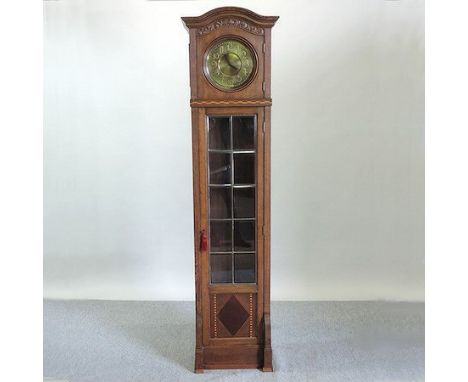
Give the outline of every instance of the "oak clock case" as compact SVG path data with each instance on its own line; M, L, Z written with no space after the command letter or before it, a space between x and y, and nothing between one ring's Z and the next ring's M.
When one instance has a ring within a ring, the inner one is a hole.
M271 53L271 29L279 17L259 15L249 10L235 7L216 8L198 17L182 17L190 36L190 88L191 92L194 214L196 318L195 372L217 368L260 368L264 371L273 371L272 359L270 313L270 175Z

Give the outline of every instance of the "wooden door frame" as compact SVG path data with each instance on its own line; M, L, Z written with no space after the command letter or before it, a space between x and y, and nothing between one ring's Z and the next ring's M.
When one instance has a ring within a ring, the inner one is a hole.
M196 194L195 214L196 278L196 288L198 297L197 304L197 329L202 327L202 337L197 331L197 348L237 343L242 344L259 344L263 342L264 287L265 262L264 249L265 226L264 217L265 195L264 189L265 161L265 141L264 133L265 111L264 107L218 107L214 108L196 108L192 120L197 123L193 130L197 137L194 141L194 147L197 151L194 155L194 178L194 186L197 190ZM207 116L221 116L223 115L256 115L257 126L256 131L256 284L225 284L211 285L209 278L209 251L200 252L199 248L200 231L208 232L208 212L207 125ZM221 338L213 339L210 335L210 318L211 312L210 293L256 293L256 330L257 336L253 338Z

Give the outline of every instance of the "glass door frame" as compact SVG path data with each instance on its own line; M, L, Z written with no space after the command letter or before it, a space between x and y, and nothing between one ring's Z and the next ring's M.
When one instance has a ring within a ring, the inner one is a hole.
M210 303L210 293L256 293L256 313L257 337L248 339L235 339L244 343L256 344L262 341L262 331L263 304L264 264L264 200L264 181L265 177L264 168L265 155L264 138L265 111L263 107L219 107L215 108L200 108L198 114L198 153L200 204L200 227L208 233L209 221L209 191L208 152L208 116L251 116L256 115L256 175L255 180L256 198L256 224L255 235L256 247L255 252L256 256L256 283L240 283L210 284L210 260L208 250L200 259L200 275L203 312L203 345L215 344L224 341L230 341L234 339L211 339L209 326L211 310Z
M207 152L208 182L209 189L207 193L208 199L207 205L208 209L208 229L207 234L209 246L208 254L209 258L209 280L211 285L226 284L257 284L257 248L258 246L256 234L254 236L254 248L244 251L236 247L236 225L249 222L254 222L254 232L256 232L257 212L256 207L258 203L256 190L257 186L257 130L258 128L257 113L253 114L217 115L207 114L206 119ZM230 166L230 170L229 174L230 180L229 184L213 183L210 177L211 170L210 165L210 154L229 155ZM210 147L210 125L212 118L228 119L229 139L229 149L223 149ZM234 118L253 118L253 147L249 148L238 148L235 144L235 130ZM231 246L230 251L226 250L213 250L211 247L212 227L213 223L227 223L228 221L231 225L231 229L230 242ZM221 218L211 216L212 194L215 189L229 190L230 196L229 217ZM254 189L254 207L253 216L247 217L236 217L235 211L236 200L235 196L242 189ZM254 154L254 173L253 182L242 183L236 184L236 159L240 158L244 155L251 155ZM225 281L213 282L212 256L225 256L230 254L231 272L230 282ZM253 254L254 258L253 270L254 274L253 281L237 281L236 270L236 258L243 255L249 256Z

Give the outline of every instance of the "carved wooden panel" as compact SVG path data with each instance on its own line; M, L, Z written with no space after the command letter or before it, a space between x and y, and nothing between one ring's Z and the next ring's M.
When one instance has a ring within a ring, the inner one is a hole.
M219 28L226 27L233 27L243 29L253 34L260 35L264 35L264 29L260 27L254 25L246 19L238 17L239 18L232 17L228 18L221 18L209 24L198 29L198 34L201 35L207 34Z
M211 331L211 338L247 337L256 337L257 333L256 326L257 326L256 317L256 293L240 293L236 294L222 293L214 293L210 295L211 307L211 316L210 321Z

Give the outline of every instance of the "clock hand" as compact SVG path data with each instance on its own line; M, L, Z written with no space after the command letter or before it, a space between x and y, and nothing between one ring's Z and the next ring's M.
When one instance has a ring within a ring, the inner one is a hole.
M229 65L233 68L237 70L239 70L241 66L241 63L238 57L235 55L228 53L227 56L227 61Z

